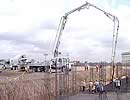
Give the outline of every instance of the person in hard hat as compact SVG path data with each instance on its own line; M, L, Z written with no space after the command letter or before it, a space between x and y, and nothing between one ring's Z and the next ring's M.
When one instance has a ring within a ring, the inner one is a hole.
M93 87L93 82L91 81L89 81L89 92L94 92L92 91Z

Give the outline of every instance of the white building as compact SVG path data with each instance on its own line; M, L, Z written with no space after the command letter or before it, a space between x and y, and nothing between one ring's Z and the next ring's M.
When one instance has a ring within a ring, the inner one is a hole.
M126 52L122 53L122 63L126 65L130 65L130 52Z

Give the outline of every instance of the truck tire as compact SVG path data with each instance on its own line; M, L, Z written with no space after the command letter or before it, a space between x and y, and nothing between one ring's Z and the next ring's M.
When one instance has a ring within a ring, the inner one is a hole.
M33 72L37 72L38 71L37 68L33 68Z
M63 68L61 68L61 72L63 72Z
M44 66L43 69L44 73L46 71Z
M64 67L63 68L62 66L61 71L64 72Z
M43 67L40 67L39 70L41 73L43 71Z

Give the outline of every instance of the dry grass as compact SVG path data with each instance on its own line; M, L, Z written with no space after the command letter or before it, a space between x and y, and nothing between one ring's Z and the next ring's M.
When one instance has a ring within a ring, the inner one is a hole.
M32 73L28 74L24 74L19 77L16 80L15 78L10 76L8 80L7 79L3 81L0 82L0 100L53 100L55 95L55 79L54 74L42 73ZM84 68L77 68L76 71L73 71L69 74L70 75L65 77L68 78L69 81L66 82L69 82L65 84L68 85L64 87L64 93L69 94L67 95L72 95L78 93L80 90L81 81L86 80L86 82L89 82L90 78L90 69L86 71L84 71ZM111 70L108 66L106 70L106 75L104 76L107 82L108 81L110 80L110 74ZM94 67L93 72L93 81L96 81L94 80L99 79L99 71L98 73ZM126 75L126 70L124 67L123 69L119 68L118 71L118 76L121 76ZM127 72L130 73L130 70L127 69ZM58 80L59 82L59 83L64 80ZM9 81L10 78L14 78L13 79ZM117 73L116 71L115 73ZM116 78L116 75L115 76Z

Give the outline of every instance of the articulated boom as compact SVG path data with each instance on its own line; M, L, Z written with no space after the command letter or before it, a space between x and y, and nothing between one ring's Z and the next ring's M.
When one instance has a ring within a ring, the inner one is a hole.
M66 13L65 14L65 15L61 17L60 23L57 31L57 34L54 48L53 50L54 58L57 57L58 57L59 51L58 51L60 43L60 38L61 40L62 33L65 27L65 25L67 21L68 16L73 13L77 11L79 11L83 9L89 9L89 7L92 7L102 12L104 13L102 14L104 14L110 19L114 22L113 38L112 49L112 55L111 60L113 68L113 72L112 77L113 80L114 72L114 68L115 64L114 66L115 58L116 50L117 42L118 34L119 26L119 22L118 18L110 13L103 10L92 4L88 2L84 3L86 4L81 5L81 6L74 9Z

